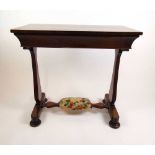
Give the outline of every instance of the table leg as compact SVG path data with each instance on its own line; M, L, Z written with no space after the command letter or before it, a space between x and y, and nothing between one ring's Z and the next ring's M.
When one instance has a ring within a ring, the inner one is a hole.
M40 123L41 125L41 120L39 119L41 111L44 106L44 105L47 101L46 96L45 98L45 93L42 93L41 88L39 74L38 68L37 57L37 53L36 48L29 48L30 54L31 54L32 64L33 77L34 93L34 98L36 102L36 103L32 112L31 116L31 120L30 125L33 127L35 127L39 125Z
M122 52L122 50L116 49L115 52L115 57L113 71L111 83L110 87L109 94L106 94L105 96L105 100L104 98L103 102L108 105L108 111L111 119L109 123L110 127L115 128L115 129L120 127L119 119L119 115L115 106L115 104L117 93L117 85L118 77L119 67L120 59Z

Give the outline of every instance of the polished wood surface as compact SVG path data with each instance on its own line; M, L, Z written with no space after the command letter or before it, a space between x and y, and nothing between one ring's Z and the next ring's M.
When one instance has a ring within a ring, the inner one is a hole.
M113 71L111 83L109 93L109 99L111 104L114 104L116 100L117 92L117 88L118 76L119 70L120 58L122 54L122 51L118 49L116 49L115 52L115 58L114 62Z
M127 27L121 26L112 26L90 25L60 25L38 24L32 24L12 29L11 30L19 40L23 48L29 50L31 55L32 63L33 78L34 88L34 98L36 103L32 112L31 117L32 119L30 123L31 126L34 127L38 126L42 121L39 119L42 108L46 107L49 108L59 107L59 103L51 101L47 101L46 94L42 92L40 83L39 74L39 70L37 60L37 53L36 51L37 47L65 48L100 48L115 49L115 57L113 71L109 93L105 95L103 101L98 103L91 103L91 108L97 108L101 109L105 108L109 110L108 111L110 118L109 124L112 128L116 129L120 127L119 119L119 115L115 106L115 102L117 97L117 88L118 78L120 59L123 51L128 51L131 47L135 39L142 35L142 32Z
M140 35L143 33L134 29L123 26L121 26L115 25L117 26L107 25L71 25L51 24L30 24L28 25L27 25L19 27L12 29L11 28L11 32L16 33L20 32L21 33L27 33L48 34L53 34L55 31L55 34L62 34L64 33L65 35L68 34L86 34L91 33L91 35L95 34L102 35ZM61 33L62 31L63 33Z
M26 25L18 28L12 29L11 28L11 32L15 34L19 40L21 44L21 46L26 48L37 47L42 47L67 48L71 47L72 48L96 48L119 49L126 50L130 49L133 42L137 37L142 34L142 32L129 28L122 26L112 26L90 25L49 25L35 24L33 25Z

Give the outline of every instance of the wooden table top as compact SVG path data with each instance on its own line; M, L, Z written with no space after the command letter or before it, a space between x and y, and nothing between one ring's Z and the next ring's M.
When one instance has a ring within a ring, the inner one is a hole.
M12 29L11 28L11 32L15 34L19 40L21 44L21 46L25 48L34 47L45 47L62 48L66 48L64 47L71 48L109 48L126 50L130 49L132 44L135 39L139 37L142 33L142 32L123 26L113 26L91 25L74 25L46 24L30 24L24 26Z
M135 35L140 35L143 33L134 29L123 26L119 26L103 25L71 25L53 24L27 24L29 25L22 26L17 28L11 29L11 32L16 33L20 33L25 34L23 33L30 34L65 34L69 35L67 34L77 35L75 34L82 35L117 35L121 36L122 35L130 35L128 36Z

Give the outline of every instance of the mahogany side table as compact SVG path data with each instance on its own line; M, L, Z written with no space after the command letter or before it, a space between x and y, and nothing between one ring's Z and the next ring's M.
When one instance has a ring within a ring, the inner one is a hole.
M60 25L38 24L31 24L16 28L10 30L18 38L20 42L22 47L29 50L31 55L32 61L33 80L34 86L34 98L36 103L32 112L30 126L34 127L38 126L42 121L39 119L41 111L44 107L50 108L55 107L60 107L65 110L76 111L89 108L101 108L99 109L107 108L110 116L110 120L109 125L113 128L119 128L120 125L119 120L119 115L116 109L115 104L117 92L117 86L120 58L123 51L129 51L134 40L140 36L142 32L129 28L122 26L114 26L76 25ZM96 103L90 103L89 99L83 98L73 98L71 97L62 99L59 103L52 102L47 100L45 93L42 92L40 83L38 67L37 58L37 50L36 52L37 47L56 48L96 48L115 49L115 57L113 71L109 93L105 95L105 97L102 102Z

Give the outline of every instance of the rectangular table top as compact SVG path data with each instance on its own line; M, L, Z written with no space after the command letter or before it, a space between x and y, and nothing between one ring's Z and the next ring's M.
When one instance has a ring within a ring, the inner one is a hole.
M11 28L11 32L15 34L19 40L21 44L21 46L25 48L36 47L43 47L64 48L106 48L110 48L126 50L130 49L132 44L135 39L139 37L142 33L142 32L123 26L114 26L92 25L71 25L51 24L30 24L24 26L12 29Z
M27 24L29 25L22 26L17 28L11 29L11 32L16 33L37 34L35 33L40 34L72 34L89 35L87 34L94 35L140 35L143 33L141 32L124 26L120 26L102 25L71 25L53 24Z

